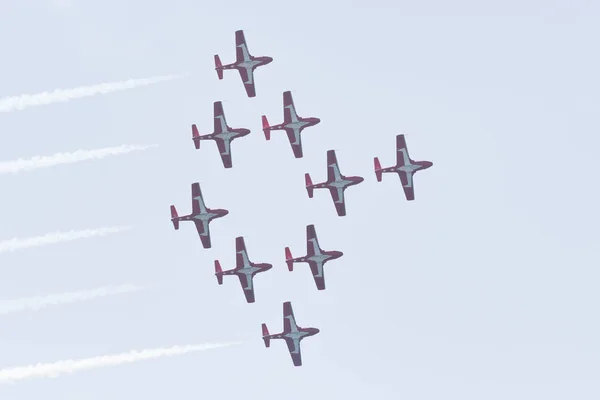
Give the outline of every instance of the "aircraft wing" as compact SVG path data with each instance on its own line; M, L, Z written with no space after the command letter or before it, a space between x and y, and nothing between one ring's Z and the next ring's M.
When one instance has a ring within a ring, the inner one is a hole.
M341 179L341 174L339 170L339 167L336 155L335 150L329 150L327 153L328 176L328 182L336 181Z
M283 303L283 309L284 329L283 333L288 333L297 331L298 329L292 307L290 301Z
M231 143L231 139L223 139L217 137L215 139L223 164L225 168L232 168Z
M250 265L250 263L247 252L244 239L243 237L236 237L236 269L240 269L245 266Z
M405 195L406 199L410 201L415 199L413 181L413 173L411 172L409 173L401 171L397 171L400 178Z
M218 101L213 104L214 110L214 134L218 134L227 131L227 125L222 104L222 102Z
M321 253L316 232L314 225L310 224L312 225L307 225L306 229L307 241L307 255L310 257Z
M412 164L410 158L407 147L404 134L398 134L397 137L396 152L397 150L397 166L399 167L408 165ZM407 200L414 200L413 172L397 171L401 181L405 195Z
M241 66L237 68L239 72L240 76L245 88L248 97L255 97L256 95L255 87L253 78L254 68L245 68Z
M253 277L248 275L242 274L238 274L238 277L245 296L247 302L249 303L253 303L255 302L255 298L253 284Z
M397 166L404 166L410 164L410 160L404 134L398 134L397 137L396 152L397 150Z
M330 187L329 188L338 216L345 216L346 214L345 199L344 190L340 188Z
M211 240L210 236L209 223L204 221L194 220L195 225L198 233L200 237L202 244L204 248L210 248L211 246Z
M207 213L207 210L203 198L200 187L199 183L192 183L192 198L193 214Z
M318 290L324 290L325 288L325 282L324 273L323 262L311 261L307 262L309 263L314 280Z
M297 122L298 118L293 101L292 94L291 96L291 91L287 91L283 93L284 118L284 123Z
M295 340L291 338L285 338L286 343L293 362L294 366L301 366L302 364L300 341L296 339L297 340Z
M301 138L300 130L297 128L285 128L286 134L287 132L288 139L292 148L295 158L303 158L303 152Z
M298 330L293 311L290 301L283 303L284 330L283 333L297 332ZM297 339L286 338L286 343L294 364L295 366L299 366L302 364L300 346L300 341Z
M236 44L236 64L242 63L246 61L250 61L251 58L248 49L243 30L239 30L235 32Z

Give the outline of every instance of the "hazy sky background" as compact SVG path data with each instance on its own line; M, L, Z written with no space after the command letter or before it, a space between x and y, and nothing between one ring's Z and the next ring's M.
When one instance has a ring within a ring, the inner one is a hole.
M107 159L1 176L0 239L41 235L51 231L129 225L135 229L113 235L0 255L0 299L10 299L122 284L156 284L153 290L5 316L0 318L0 368L182 344L243 341L239 346L0 387L0 397L13 400L196 399L364 399L598 399L600 395L598 207L598 140L600 6L592 2L554 1L462 2L424 2L393 7L384 3L254 2L136 1L5 1L0 2L0 97L174 73L190 73L189 78L106 95L0 115L0 160L126 144L160 144L158 148ZM212 223L213 249L204 250L191 222L174 232L167 207L175 203L181 215L191 211L190 183L200 181L207 207L229 209L231 214ZM222 100L229 126L250 128L253 133L232 143L234 169L224 170L214 143L204 142L200 151L194 149L189 125L196 122L202 134L212 132L212 102ZM257 98L247 98L237 72L225 71L225 80L218 81L212 59L217 52L225 64L235 60L234 30L244 29L251 54L272 56L274 62L256 70ZM234 237L244 235L251 261L273 263L275 268L255 277L257 303L246 304L237 278L229 277L218 287L212 261L218 257L224 268L234 267ZM327 191L317 190L313 199L306 197L303 174L308 171L316 183L326 179L326 150L336 149L342 174L365 176L365 182L346 191L348 216L339 218ZM406 202L398 179L388 174L377 184L371 163L377 155L385 167L395 163L395 135L404 132L412 159L433 161L434 167L415 175L415 202ZM294 159L284 132L275 132L267 143L261 130L261 113L273 124L283 121L282 92L291 89L299 116L322 118L322 123L303 132L304 159ZM283 247L290 246L294 255L306 254L305 226L314 222L323 250L342 250L346 255L325 265L327 291L317 292L307 264L287 272ZM321 333L302 342L304 367L294 368L283 340L265 350L259 326L265 321L273 334L282 330L282 302L291 300L299 326L320 328Z

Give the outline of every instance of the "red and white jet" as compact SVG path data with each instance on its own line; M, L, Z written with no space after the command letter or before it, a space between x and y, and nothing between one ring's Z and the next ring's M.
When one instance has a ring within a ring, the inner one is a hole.
M178 230L180 221L193 221L195 224L203 246L205 248L211 248L211 240L209 228L209 224L212 220L226 216L230 211L223 209L210 209L205 206L199 183L196 182L191 185L192 189L192 212L191 214L179 217L176 209L174 205L170 205L171 216L171 220L175 229Z
M413 175L418 171L432 167L433 163L429 161L415 161L410 158L407 147L404 134L399 134L396 138L396 149L397 161L395 166L386 168L382 168L378 157L374 157L374 165L376 177L378 182L382 182L382 174L385 173L396 172L399 176L402 184L406 199L410 201L415 199L413 181Z
M236 266L234 269L223 271L219 261L215 259L215 273L219 285L223 285L223 275L237 275L238 277L248 303L255 303L255 298L253 282L253 277L258 273L266 271L272 268L272 264L262 263L254 263L249 260L245 244L243 237L236 237Z
M309 264L314 280L318 290L324 290L325 286L324 269L323 271L324 264L328 261L339 258L344 254L340 251L324 251L320 248L317 237L314 225L311 224L306 226L307 244L307 255L302 257L293 258L289 247L285 248L286 261L289 271L293 271L293 263L305 262Z
M329 188L338 216L345 216L346 212L344 192L348 187L356 185L364 181L364 178L359 176L353 176L347 177L341 174L337 160L335 150L329 150L327 154L328 176L327 181L317 184L313 184L310 176L307 172L305 175L305 184L309 198L313 198L313 189L324 188Z
M290 91L283 92L284 122L278 125L270 126L266 116L262 115L262 121L263 131L267 140L270 140L270 132L273 130L285 130L292 148L295 158L303 158L303 153L301 135L302 130L308 127L313 126L319 123L321 119L314 117L303 118L298 116L295 109L292 96Z
M244 84L248 97L255 97L256 93L254 81L254 71L257 67L269 64L273 61L272 57L265 56L257 57L250 55L244 36L243 30L239 30L235 32L236 42L236 60L234 63L223 65L218 55L214 55L215 67L219 80L223 80L223 70L230 69L237 69Z
M265 323L262 324L262 338L267 348L270 347L270 340L275 339L285 339L290 354L293 361L294 366L301 366L302 364L301 350L300 343L304 338L318 334L320 330L316 328L302 328L296 325L296 322L290 301L283 303L283 315L284 329L281 333L270 335L267 327Z
M223 164L225 168L231 168L232 166L231 143L234 139L248 135L251 130L244 128L230 128L227 124L223 109L222 102L218 101L214 103L214 130L212 134L200 135L197 128L196 124L192 124L192 138L196 149L200 149L200 142L203 140L213 140L216 142Z

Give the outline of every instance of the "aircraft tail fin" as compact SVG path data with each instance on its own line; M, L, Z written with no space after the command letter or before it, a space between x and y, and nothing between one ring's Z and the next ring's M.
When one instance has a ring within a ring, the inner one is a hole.
M216 70L218 75L218 79L221 80L223 79L223 66L220 59L218 55L214 55L215 66L215 70Z
M262 337L265 344L265 347L270 347L270 335L267 327L265 323L263 323L262 326Z
M218 284L221 285L223 284L223 272L219 261L217 260L216 259L214 263L215 265L215 275L217 278Z
M266 116L264 114L262 117L262 124L263 130L266 140L270 140L270 126Z
M170 208L171 216L171 220L173 224L175 230L178 230L179 228L179 219L177 211L174 205L171 205Z
M374 159L374 166L376 177L378 182L381 182L382 180L382 170L380 162L377 156Z
M286 247L285 250L286 261L288 268L289 271L293 271L293 257L291 253L291 251L289 247Z
M196 124L193 124L192 127L192 133L194 144L196 149L200 149L200 137Z
M308 193L309 198L313 198L313 190L314 186L310 177L309 173L306 173L305 176L305 181L306 189Z

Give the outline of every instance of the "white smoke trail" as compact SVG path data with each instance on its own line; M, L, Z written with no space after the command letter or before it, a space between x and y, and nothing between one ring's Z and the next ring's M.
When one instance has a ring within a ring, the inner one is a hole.
M132 79L124 81L111 82L88 86L82 86L71 89L59 89L49 92L48 91L34 94L27 94L0 99L0 112L9 112L21 110L29 107L67 101L80 98L93 96L99 94L104 94L112 92L125 90L138 87L175 79L182 77L179 75L169 75L165 76L160 76L142 79Z
M91 150L79 150L68 153L58 153L48 156L35 156L29 159L20 159L9 161L0 162L0 174L15 173L25 170L29 170L49 167L62 164L68 164L95 159L101 159L106 157L124 154L136 151L144 150L159 146L158 145L124 145L113 147L109 147Z
M14 300L0 300L0 315L8 314L26 310L31 310L36 311L54 305L66 304L121 294L137 292L148 288L147 287L132 285L121 285L117 286L111 286L101 287L96 289L71 292L26 298Z
M148 349L139 351L132 351L125 353L74 360L73 359L54 362L52 363L40 363L28 366L7 368L0 370L0 383L12 383L21 380L46 377L51 378L55 378L63 374L69 374L97 368L115 366L164 357L179 355L238 344L239 343L226 343L224 344L208 344L198 345L176 346L169 348Z
M28 248L53 244L98 236L102 236L114 233L125 231L131 229L130 227L107 227L105 228L80 230L78 231L74 230L63 232L54 232L41 236L22 239L20 238L14 238L0 242L0 253L13 251Z

